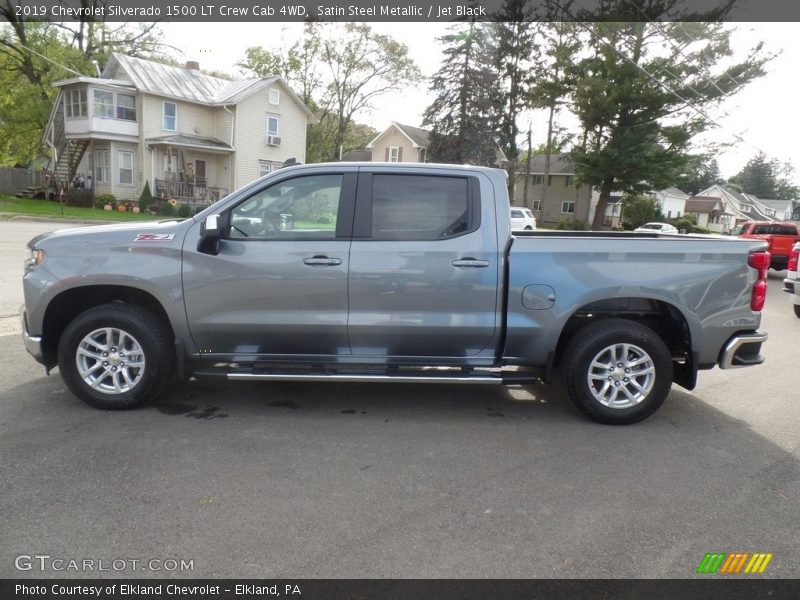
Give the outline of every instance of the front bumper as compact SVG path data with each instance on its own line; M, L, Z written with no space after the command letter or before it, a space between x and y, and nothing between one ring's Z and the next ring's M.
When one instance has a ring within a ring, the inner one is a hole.
M730 338L723 348L720 356L719 363L720 369L727 369L758 365L763 363L765 358L761 353L761 346L767 339L769 335L765 332L754 332L750 333L737 334Z
M20 310L20 316L23 342L27 351L40 363L44 364L44 358L42 348L42 340L41 336L31 336L28 330L27 320L24 305Z

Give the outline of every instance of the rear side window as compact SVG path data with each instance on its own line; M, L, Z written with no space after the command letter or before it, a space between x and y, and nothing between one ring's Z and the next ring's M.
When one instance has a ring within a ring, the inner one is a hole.
M471 203L468 178L460 177L417 175L390 175L374 174L372 180L371 239L376 240L439 240L457 236L471 231L477 227L477 203Z
M752 234L757 235L766 235L771 233L771 227L768 225L757 225L753 227Z
M524 215L522 211L516 210L512 210L511 213L511 217L521 219L519 218L524 218Z
M778 235L797 235L797 227L790 225L772 225L772 233Z

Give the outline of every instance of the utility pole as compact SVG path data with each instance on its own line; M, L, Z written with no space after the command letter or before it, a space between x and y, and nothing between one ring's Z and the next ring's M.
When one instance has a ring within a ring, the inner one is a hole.
M530 122L527 134L527 145L528 149L526 159L526 165L523 196L523 205L528 208L532 208L529 199L529 185L531 164L532 144L532 126Z

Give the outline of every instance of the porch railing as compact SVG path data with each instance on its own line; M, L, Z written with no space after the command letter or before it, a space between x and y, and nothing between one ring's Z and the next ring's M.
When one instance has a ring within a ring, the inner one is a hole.
M211 204L225 197L228 193L227 188L216 187L207 185L207 181L199 178L192 182L182 181L175 181L163 179L156 179L155 191L154 196L161 199L175 199L182 203L199 204Z

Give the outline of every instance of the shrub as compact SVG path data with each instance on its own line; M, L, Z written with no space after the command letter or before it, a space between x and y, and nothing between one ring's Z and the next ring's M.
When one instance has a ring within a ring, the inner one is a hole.
M178 209L177 213L179 217L184 218L188 218L190 215L190 208L189 206L185 204L181 204Z
M162 216L175 216L175 210L173 206L168 202L161 202L159 209L159 214Z
M575 219L570 218L561 220L556 227L557 230L586 230L587 228L586 224L580 219Z
M69 189L66 198L66 203L71 206L80 207L93 207L93 195L91 190L81 189Z
M154 200L150 189L149 182L146 181L144 187L140 196L138 204L141 212L145 212L149 206L153 204Z
M114 210L117 208L117 202L115 196L112 194L103 194L97 197L97 206L103 206L106 204L110 204Z

